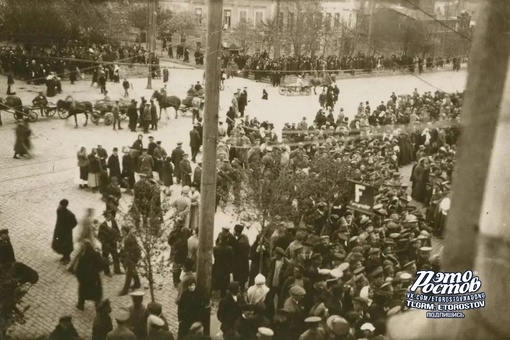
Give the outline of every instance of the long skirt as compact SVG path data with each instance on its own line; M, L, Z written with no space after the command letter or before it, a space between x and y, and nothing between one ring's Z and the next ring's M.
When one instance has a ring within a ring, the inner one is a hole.
M80 180L85 181L89 180L88 179L88 167L86 166L81 166L80 169Z
M88 173L88 186L91 188L96 188L98 187L100 182L99 179L100 173Z

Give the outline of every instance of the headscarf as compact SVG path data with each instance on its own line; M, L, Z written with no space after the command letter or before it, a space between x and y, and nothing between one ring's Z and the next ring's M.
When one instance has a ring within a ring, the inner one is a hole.
M270 289L265 285L266 281L266 279L262 274L258 274L255 278L254 282L256 283L248 289L247 294L247 301L250 304L256 305L255 304L264 302L266 296Z

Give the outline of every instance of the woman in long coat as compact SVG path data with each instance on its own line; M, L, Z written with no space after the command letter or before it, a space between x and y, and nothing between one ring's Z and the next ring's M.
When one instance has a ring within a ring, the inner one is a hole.
M93 147L91 154L88 155L88 162L89 160L88 169L88 186L93 189L94 192L96 192L98 187L100 183L99 178L100 178L101 166L99 157L97 154L97 149Z
M60 201L59 206L57 210L57 219L54 231L53 239L52 244L52 249L59 254L63 255L61 261L64 265L70 262L70 255L73 250L73 230L76 226L78 224L75 215L70 211L67 208L69 202L65 199Z
M165 193L168 195L170 191L170 186L174 185L173 180L173 176L174 168L172 162L171 157L167 156L164 160L162 165L161 174L161 179L163 182L164 187L165 185Z
M190 283L185 291L183 291L178 303L178 319L179 323L177 340L180 340L185 338L188 334L190 330L191 325L195 322L201 322L203 318L204 308L204 301L196 290L196 285L194 282L190 282Z
M76 307L81 310L83 310L85 301L89 300L94 301L97 307L103 296L102 282L101 281L100 274L104 268L104 261L100 253L95 250L90 242L86 241L84 244L84 250L77 264L76 271L76 276L79 284L78 291L78 303Z
M77 156L78 164L80 172L80 182L79 186L80 188L84 188L88 187L87 183L88 179L88 168L89 160L88 162L87 152L85 147L81 147L81 149L77 152Z

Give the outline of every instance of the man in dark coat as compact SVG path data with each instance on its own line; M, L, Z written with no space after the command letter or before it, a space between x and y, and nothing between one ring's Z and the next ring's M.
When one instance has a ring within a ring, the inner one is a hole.
M158 117L157 108L155 104L153 99L150 100L151 105L150 109L151 115L151 129L153 130L157 130Z
M136 104L137 104L136 100L132 99L131 103L128 108L127 113L129 120L128 126L130 130L130 131L135 132L138 118L138 116Z
M123 240L123 249L120 256L123 262L124 267L126 272L125 280L123 288L119 294L120 296L127 295L132 281L133 281L132 289L138 289L141 285L140 281L136 267L141 258L141 250L134 235L129 226L122 226Z
M198 127L195 123L193 130L191 130L189 134L190 136L190 146L192 154L192 162L196 163L196 157L202 144L202 142L199 131L198 132Z
M130 152L129 153L129 149L125 149L124 151L123 149L124 155L122 159L122 173L121 177L124 182L125 180L126 188L126 193L130 193L134 186L135 180L134 176L135 164L134 160Z
M234 236L236 240L234 244L233 250L234 254L233 275L233 280L239 282L241 291L244 292L245 286L248 280L249 272L249 260L250 246L248 238L246 235L242 234L244 226L240 224L236 224L234 228Z
M149 136L149 143L147 149L148 154L152 157L157 146L157 144L154 140L154 138L153 136Z
M240 115L240 117L244 117L244 114L245 108L247 105L248 99L247 88L245 87L244 89L240 94L238 98L238 104Z
M145 97L141 97L141 101L138 111L139 109L139 116L138 121L139 127L142 127L144 123L144 118L143 118L145 106L146 106L147 100L146 101Z
M189 155L186 153L184 153L183 158L179 164L180 175L182 180L182 185L185 186L191 186L191 180L192 172L191 165L189 159Z
M226 235L220 235L216 245L213 249L214 262L212 270L213 274L213 290L220 290L220 297L222 298L225 296L227 287L230 281L230 274L232 273L233 265L233 252L232 248L228 245Z
M68 204L69 204L68 200L64 199L60 201L57 211L57 217L52 244L52 249L59 254L63 255L61 262L66 266L70 261L70 255L73 250L73 237L72 230L76 227L77 223L76 217L72 212L67 209Z
M180 143L177 143L177 147L172 151L171 155L171 159L174 166L174 173L178 184L179 183L181 182L180 162L182 161L184 153L185 153L183 149L182 148L182 142L178 142Z
M105 261L106 265L104 270L106 275L110 275L110 267L108 263L110 255L111 255L113 262L114 270L115 274L121 274L120 265L117 247L117 244L121 239L120 231L116 222L113 218L110 212L106 211L104 215L105 220L99 227L98 234L98 238L101 243L101 247L102 255Z
M1 229L0 232L0 267L5 266L3 265L7 266L12 264L16 261L14 252L9 236L8 229Z
M179 286L180 281L181 269L185 262L187 258L188 253L187 240L191 236L191 232L189 228L182 223L176 223L175 228L171 232L168 239L168 243L171 248L171 252L170 256L173 262L173 268L172 272L173 276L173 282L175 287Z
M199 192L200 190L201 185L202 167L202 162L198 162L193 174L193 183L197 185L197 188Z
M118 148L116 147L114 148L113 149L113 153L109 156L107 164L109 171L109 178L115 177L119 179L120 179L121 175L121 171L120 164L118 156Z
M239 283L235 281L229 283L227 292L224 298L220 301L217 313L217 317L221 324L220 328L223 333L224 337L227 332L234 329L236 320L241 316L242 312L243 298L240 292Z
M96 311L96 315L93 322L92 333L92 340L107 340L107 334L113 330L113 325L112 320L110 315L111 311L111 305L109 300L105 299L97 306Z
M56 327L51 333L48 340L76 340L80 339L80 338L72 322L72 316L64 316L59 319L59 323Z
M104 261L100 254L94 250L93 246L89 241L83 243L84 248L83 252L78 261L76 268L76 276L78 280L78 303L76 307L80 310L84 310L84 305L85 301L90 300L94 301L97 307L103 296L102 282L101 281L100 274L104 268Z

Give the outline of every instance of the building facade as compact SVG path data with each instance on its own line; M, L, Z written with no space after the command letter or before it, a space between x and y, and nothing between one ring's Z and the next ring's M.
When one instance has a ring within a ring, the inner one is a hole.
M298 16L303 14L298 9L302 4L306 4L308 0L225 0L223 6L223 46L228 47L236 43L231 33L233 29L243 21L250 22L256 26L261 22L270 23L275 23L278 16L278 25L283 54L293 54L293 46L284 39L284 32L289 32L298 21ZM309 0L308 2L318 1L319 7L319 13L324 26L327 30L319 43L318 54L338 54L345 43L347 33L356 29L358 13L365 0ZM175 11L188 11L194 13L198 22L202 24L202 31L196 32L190 37L194 42L203 46L205 42L205 31L208 2L204 0L159 0L159 7ZM253 41L249 53L265 50L271 52L273 46L268 46L266 41Z

